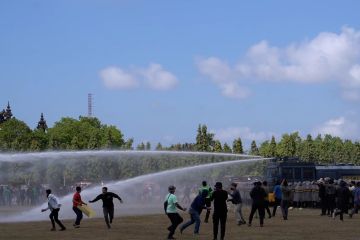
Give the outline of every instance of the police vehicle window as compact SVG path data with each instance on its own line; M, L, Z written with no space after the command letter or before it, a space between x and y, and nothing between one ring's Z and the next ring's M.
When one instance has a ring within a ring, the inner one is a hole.
M314 173L313 169L304 168L303 171L303 175L304 179L313 179L314 177Z
M295 179L301 179L301 168L295 168L294 171Z
M283 174L283 178L289 179L293 179L293 169L291 168L283 168L282 172Z

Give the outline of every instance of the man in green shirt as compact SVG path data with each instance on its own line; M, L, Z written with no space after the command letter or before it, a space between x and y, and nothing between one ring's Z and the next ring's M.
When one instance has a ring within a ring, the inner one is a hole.
M178 225L183 222L183 218L181 217L177 211L177 207L178 208L183 211L186 211L186 208L181 207L178 203L177 198L174 193L175 193L176 187L171 185L168 189L169 193L165 198L165 202L167 202L166 213L169 218L171 222L171 226L168 227L169 233L168 235L168 239L175 239L173 236Z
M212 195L213 191L211 187L209 186L208 185L206 181L203 181L202 183L202 187L200 188L199 193L202 194L200 193L204 190L208 192L208 194L206 198L205 199L205 204L207 208L207 210L204 222L207 223L208 223L208 220L210 215L211 203L211 199L210 199Z

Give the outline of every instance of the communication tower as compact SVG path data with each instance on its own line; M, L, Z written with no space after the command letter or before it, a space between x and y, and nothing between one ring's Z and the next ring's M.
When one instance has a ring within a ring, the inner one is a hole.
M88 93L88 117L92 117L93 115L93 95L92 93Z

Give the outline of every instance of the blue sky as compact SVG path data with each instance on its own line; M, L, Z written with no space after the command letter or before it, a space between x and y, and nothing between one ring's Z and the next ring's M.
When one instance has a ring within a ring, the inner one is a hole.
M284 0L264 1L189 1L102 0L27 1L5 0L0 2L0 76L1 88L0 103L4 106L10 101L15 117L24 120L30 127L35 127L42 111L50 126L62 116L76 117L87 114L87 93L94 93L94 114L104 123L117 125L127 137L134 137L136 142L143 141L160 142L167 144L195 140L196 129L199 123L206 124L222 142L231 142L236 137L241 137L246 143L255 138L259 143L272 135L279 136L286 132L298 131L302 134L329 133L356 140L360 139L359 111L360 87L360 1L288 1Z

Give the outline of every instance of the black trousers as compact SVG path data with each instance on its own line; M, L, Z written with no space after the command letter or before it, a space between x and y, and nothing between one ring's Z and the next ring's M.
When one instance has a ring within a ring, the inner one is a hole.
M327 205L326 199L324 197L320 199L321 209L321 213L322 215L326 215Z
M207 208L204 222L208 222L208 221L210 214L211 200L209 198L205 198L205 204Z
M49 217L51 221L53 229L54 227L55 229L55 222L62 228L60 229L65 229L65 227L60 221L58 218L58 214L60 210L60 208L56 208L58 209L53 209L50 214Z
M337 212L335 212L335 216L340 215L340 220L343 220L343 214L348 211L347 204L341 204L337 207L339 207Z
M269 216L270 217L271 217L271 213L269 207L269 201L265 201L264 206L264 207L267 212Z
M168 227L169 232L168 237L169 238L173 237L174 234L176 229L177 228L179 224L183 222L183 218L177 213L167 213L167 215L169 218L171 222L171 226Z
M252 204L252 206L249 218L249 224L253 223L252 222L253 216L255 213L257 209L259 213L260 223L262 225L264 221L265 211L264 205L262 204Z
M83 215L82 211L78 208L73 206L73 211L75 212L76 216L75 225L80 225L80 223L83 217Z
M110 207L103 207L103 212L104 218L108 228L112 227L109 225L112 223L114 216L114 206Z
M281 200L282 199L276 198L275 197L275 202L273 207L273 211L272 215L275 216L277 208L280 204Z
M328 213L329 215L333 213L336 206L335 195L327 195L327 207Z
M226 228L227 212L223 212L219 213L218 212L214 212L213 217L213 235L214 239L217 239L218 234L218 230L219 224L220 222L221 235L221 239L224 239Z

